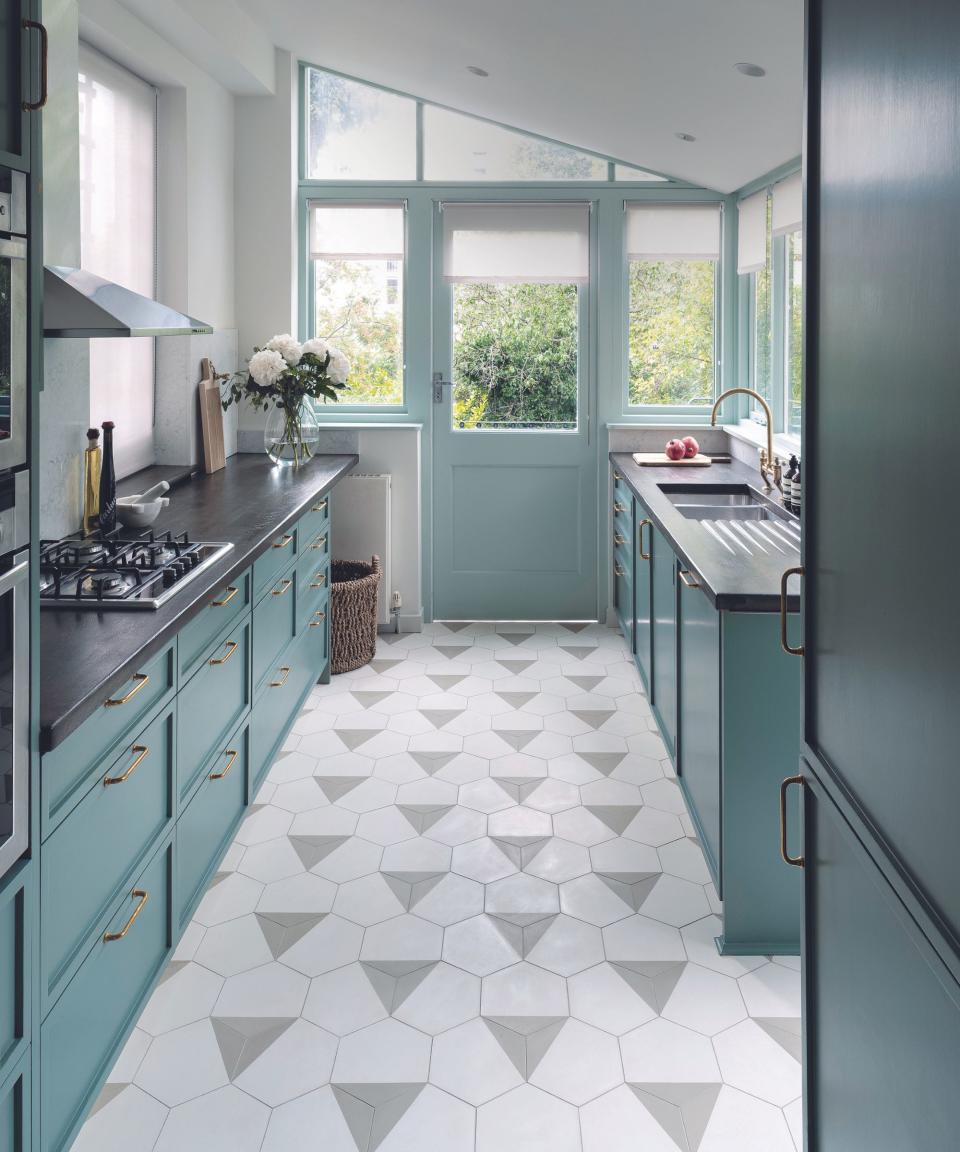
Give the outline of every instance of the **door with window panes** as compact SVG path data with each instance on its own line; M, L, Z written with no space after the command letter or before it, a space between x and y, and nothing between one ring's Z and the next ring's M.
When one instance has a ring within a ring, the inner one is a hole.
M438 619L595 620L597 616L597 470L589 417L589 362L590 204L581 202L528 202L439 203L440 273L436 279L433 429L434 449L434 617Z

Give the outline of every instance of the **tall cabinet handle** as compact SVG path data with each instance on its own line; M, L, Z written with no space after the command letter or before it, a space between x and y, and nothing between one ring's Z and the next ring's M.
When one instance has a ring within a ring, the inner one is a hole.
M802 788L806 785L803 776L797 776L787 777L780 785L780 799L779 803L780 825L780 851L783 861L789 865L802 868L806 865L804 856L793 857L789 853L787 841L787 824L786 803L788 790L791 785L796 785Z
M804 576L805 572L804 567L793 567L784 571L781 577L780 592L780 621L781 643L782 648L787 654L804 657L805 649L804 645L794 646L790 645L787 632L787 622L788 618L787 605L788 594L787 589L788 582L791 575Z
M639 522L637 530L638 534L638 545L639 555L641 559L649 561L651 557L650 553L643 551L643 530L645 526L652 526L652 521L648 518L644 518Z
M41 90L39 100L35 101L23 100L22 105L22 111L36 111L46 106L48 95L48 35L45 26L41 23L28 19L22 19L22 28L26 33L31 29L37 30L40 36Z

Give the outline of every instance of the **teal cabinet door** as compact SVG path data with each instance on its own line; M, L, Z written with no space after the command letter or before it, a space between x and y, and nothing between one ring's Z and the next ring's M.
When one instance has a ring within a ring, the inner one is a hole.
M674 554L667 540L655 527L651 529L653 578L652 598L653 610L653 708L670 758L675 760L677 743L677 629L676 625L677 599L677 566Z
M32 1147L31 1132L31 1087L30 1052L29 1047L16 1066L4 1080L0 1080L0 1152L31 1152Z
M33 864L27 861L19 865L0 883L0 1082L8 1075L13 1064L19 1060L29 1041L31 1014L31 945L34 935L32 920L33 911L30 886L33 879Z
M681 569L678 602L679 668L679 779L717 887L721 892L720 860L721 803L721 617L697 584L695 575Z
M295 637L297 623L298 572L292 568L278 579L255 607L253 613L253 651L252 660L254 693L258 693L267 679L271 677L285 650Z
M40 49L40 29L24 28L23 21L33 16L31 0L7 0L0 8L0 165L28 171L30 160L30 112L24 109L24 102L38 101L41 76L34 62L39 63Z
M177 638L179 685L182 689L187 681L203 664L209 647L220 633L228 629L240 616L249 611L251 601L252 571L248 570L213 594L206 608L180 631Z
M635 501L634 592L634 620L633 635L635 660L649 699L653 703L653 631L652 608L652 541L653 525L640 501Z
M631 651L633 651L633 583L631 567L622 547L615 546L613 554L614 584L614 602L620 629Z

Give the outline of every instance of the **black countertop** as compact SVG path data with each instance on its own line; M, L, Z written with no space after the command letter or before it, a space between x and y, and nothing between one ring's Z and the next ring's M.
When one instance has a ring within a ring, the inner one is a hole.
M234 543L231 552L157 610L72 611L67 609L40 608L40 749L45 752L64 740L151 655L158 651L209 602L210 594L246 569L288 527L359 462L356 454L319 455L301 469L272 467L264 454L241 454L229 458L223 471L186 477L171 487L170 504L152 527L156 530L188 531L192 540ZM176 480L170 469L147 469L119 487L141 492L160 479Z
M686 568L694 572L708 599L718 609L749 612L774 612L780 609L780 578L784 569L800 565L800 553L768 546L766 553L757 548L751 556L739 549L726 546L713 536L703 522L685 517L659 488L661 484L688 484L709 486L745 483L759 499L785 513L775 489L772 498L764 494L758 470L736 461L703 467L640 467L627 453L610 453L610 459L635 495L644 504L650 518L668 540ZM792 593L787 606L792 611L799 611L800 596Z

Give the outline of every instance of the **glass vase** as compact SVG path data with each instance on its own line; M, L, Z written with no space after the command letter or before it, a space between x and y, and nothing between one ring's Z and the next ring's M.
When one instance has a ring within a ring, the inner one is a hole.
M281 407L274 407L269 410L264 431L264 445L266 453L275 464L282 467L298 467L310 460L314 454L319 440L319 427L311 405L305 401L297 409L291 410Z

